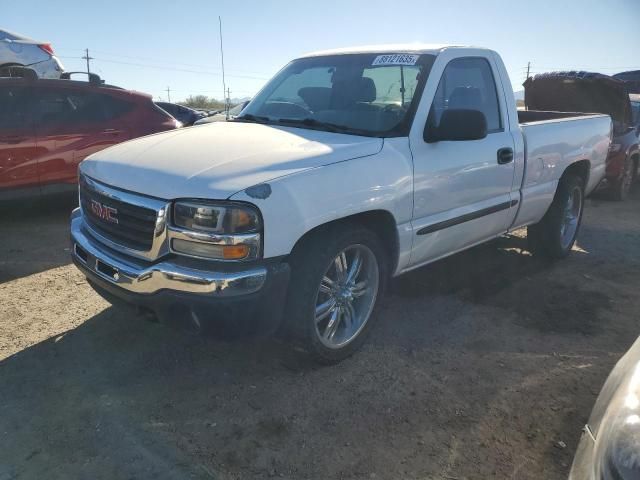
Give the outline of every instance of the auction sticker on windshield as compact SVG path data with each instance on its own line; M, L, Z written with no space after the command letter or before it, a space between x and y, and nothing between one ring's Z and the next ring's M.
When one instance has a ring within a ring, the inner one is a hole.
M380 55L375 58L371 66L388 65L415 65L420 55L414 54L388 54L386 55Z

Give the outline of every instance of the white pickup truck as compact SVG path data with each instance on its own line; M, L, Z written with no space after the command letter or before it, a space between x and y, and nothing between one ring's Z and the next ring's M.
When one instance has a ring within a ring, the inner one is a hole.
M154 312L161 320L185 320L199 329L244 326L261 331L278 331L322 362L339 362L362 344L388 279L527 225L532 252L563 258L572 249L580 224L585 198L602 179L613 124L607 115L517 111L510 81L501 58L492 50L454 46L394 45L319 52L295 59L275 75L234 121L182 129L130 141L92 155L80 164L80 208L73 212L71 223L72 257L97 291L108 298L124 300Z

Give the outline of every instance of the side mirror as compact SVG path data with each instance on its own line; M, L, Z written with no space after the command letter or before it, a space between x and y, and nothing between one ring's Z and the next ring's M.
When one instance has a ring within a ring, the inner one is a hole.
M424 140L428 143L433 143L441 141L463 141L484 139L487 135L487 123L485 115L480 110L462 109L447 109L442 112L439 126L435 127L428 122L424 134Z

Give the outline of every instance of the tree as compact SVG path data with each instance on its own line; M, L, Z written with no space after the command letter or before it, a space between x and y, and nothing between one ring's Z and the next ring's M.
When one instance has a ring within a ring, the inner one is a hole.
M179 103L182 105L192 108L210 110L219 110L224 109L224 102L208 96L204 95L191 95L185 100Z

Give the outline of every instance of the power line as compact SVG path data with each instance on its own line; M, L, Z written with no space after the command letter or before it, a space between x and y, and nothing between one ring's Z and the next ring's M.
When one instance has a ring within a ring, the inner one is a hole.
M153 62L166 62L166 58L157 58L119 54L93 49L94 53L103 54L99 57L104 61L114 61L120 58L139 60L143 60ZM197 68L201 68L203 64L197 64L172 61L171 64ZM246 70L239 70L233 69L233 71L243 74L247 74L268 75L270 79L271 74L266 74L262 72ZM75 52L80 51L84 52L86 49L55 49L58 51ZM71 55L55 55L59 58L66 58L70 59L77 58L83 58ZM115 60L108 58L106 57L115 57Z
M198 70L184 69L158 65L151 65L129 62L109 60L99 57L92 57L94 60L107 63L128 65L141 68L149 68L163 70L191 73L215 76L221 76L220 72L204 70ZM263 80L267 80L271 77L264 77L245 75L231 75L227 74L228 77L248 79Z

